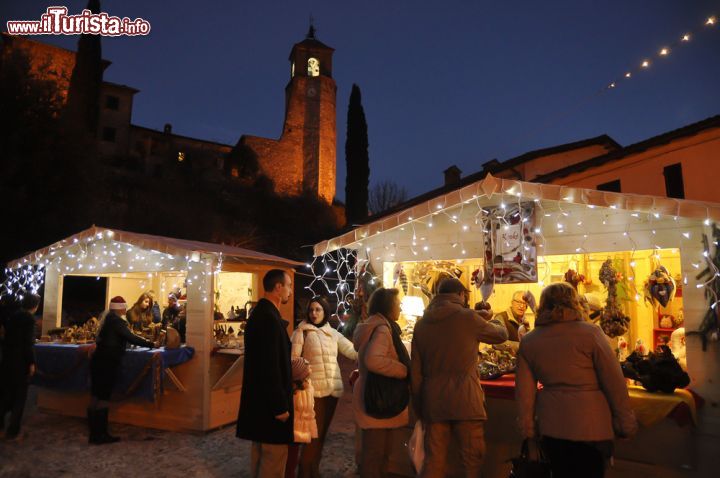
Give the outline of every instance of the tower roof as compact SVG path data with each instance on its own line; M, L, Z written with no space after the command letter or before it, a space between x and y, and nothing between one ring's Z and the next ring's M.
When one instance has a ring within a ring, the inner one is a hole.
M293 52L297 47L301 47L307 49L324 49L334 51L334 48L332 48L319 41L315 36L316 30L312 22L309 27L308 33L306 35L305 39L300 42L295 44L293 48Z

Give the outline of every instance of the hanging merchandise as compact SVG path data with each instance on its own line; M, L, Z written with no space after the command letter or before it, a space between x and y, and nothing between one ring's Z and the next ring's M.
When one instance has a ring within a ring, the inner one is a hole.
M627 332L630 320L621 310L618 304L617 293L617 284L619 280L619 275L613 266L611 259L607 259L603 264L599 273L599 279L604 284L608 291L608 295L605 308L602 313L600 320L600 325L605 334L612 338L623 335Z
M534 224L535 218L534 202L515 205L502 205L489 211L490 227L489 233L485 237L485 275L487 279L497 283L533 283L538 281L537 268L537 249Z
M674 280L666 268L661 265L655 269L655 271L649 275L645 285L645 300L653 305L658 304L664 307L673 299L676 291L676 285Z
M585 276L579 273L573 269L569 269L564 275L564 281L570 284L577 290L580 283L585 283Z
M408 294L408 279L403 266L401 263L399 266L398 280L403 290L404 294Z
M471 284L473 285L478 289L480 289L484 279L484 273L482 268L477 268L472 272L471 277Z

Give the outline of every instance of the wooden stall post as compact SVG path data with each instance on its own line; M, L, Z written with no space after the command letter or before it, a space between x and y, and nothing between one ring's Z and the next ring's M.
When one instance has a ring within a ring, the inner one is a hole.
M45 275L45 283L43 303L42 330L42 334L46 334L49 330L60 326L61 322L63 283L63 277L61 273L50 268L46 268Z
M214 292L213 267L216 259L214 255L203 255L198 262L193 261L189 262L188 278L191 282L187 285L187 315L186 338L187 343L195 348L194 363L194 374L192 386L188 387L190 392L199 398L198 404L202 420L200 429L205 430L210 429L210 390L212 386L210 382L210 354L212 350L212 331Z

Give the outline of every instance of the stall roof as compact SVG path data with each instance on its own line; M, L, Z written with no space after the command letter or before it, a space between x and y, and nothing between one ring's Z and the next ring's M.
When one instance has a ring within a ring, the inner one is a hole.
M94 226L92 227L8 263L9 268L23 263L34 262L37 257L45 256L54 251L95 236L104 237L112 237L113 240L130 244L135 246L168 254L185 254L193 252L220 255L224 258L241 262L275 264L292 267L303 265L303 263L281 257L241 248L226 245L131 232Z
M553 201L563 204L573 204L643 213L650 213L702 221L720 221L720 204L647 195L608 192L589 189L497 178L489 174L485 178L446 193L438 195L418 204L412 204L408 208L379 217L369 223L356 228L342 235L320 242L314 246L314 255L319 256L342 248L351 247L360 241L426 217L443 212L466 203L475 202L484 206L501 201L503 196L529 201Z

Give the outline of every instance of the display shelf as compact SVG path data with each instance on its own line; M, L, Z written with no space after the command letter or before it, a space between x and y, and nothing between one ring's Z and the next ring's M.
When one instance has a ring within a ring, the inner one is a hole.
M665 344L669 344L671 335L676 328L653 328L653 351L660 345Z

